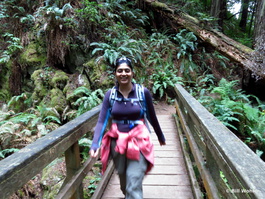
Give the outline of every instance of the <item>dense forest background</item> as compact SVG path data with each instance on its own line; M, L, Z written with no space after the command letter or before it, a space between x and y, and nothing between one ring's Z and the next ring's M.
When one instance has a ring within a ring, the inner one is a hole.
M0 141L0 158L6 157L97 105L102 101L104 94L115 82L112 66L117 57L126 56L133 60L136 75L135 81L144 85L152 91L155 101L165 101L172 104L174 97L173 84L180 83L212 113L264 160L265 144L265 105L263 101L265 97L264 89L265 85L265 32L265 0L196 0L154 1L140 0L136 1L114 0L99 1L79 0L5 0L0 2ZM80 145L84 148L83 157L87 157L87 151L91 142L91 134L80 141ZM29 194L29 186L24 194ZM14 197L19 197L18 192Z

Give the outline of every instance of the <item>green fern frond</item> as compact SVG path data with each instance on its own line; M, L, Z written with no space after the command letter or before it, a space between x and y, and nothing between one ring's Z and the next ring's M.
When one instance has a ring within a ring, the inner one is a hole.
M57 122L55 123L61 124L60 118L59 118L55 116L48 116L46 117L42 120L48 123L53 122Z
M20 113L15 116L9 119L9 121L13 122L14 123L22 123L26 125L31 121L36 118L36 115L34 114L22 113Z
M5 158L7 154L11 154L19 151L20 150L15 148L11 148L9 149L5 149L0 151L0 158Z

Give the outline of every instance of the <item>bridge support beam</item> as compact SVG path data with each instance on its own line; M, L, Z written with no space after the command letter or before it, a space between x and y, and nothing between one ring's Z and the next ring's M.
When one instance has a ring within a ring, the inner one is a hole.
M80 156L80 152L78 142L77 142L74 144L65 151L65 158L67 175L63 185L62 187L64 187L68 182L68 181L72 179L72 178L80 168L81 164ZM82 183L77 190L73 191L74 192L71 198L72 199L83 199L83 190Z

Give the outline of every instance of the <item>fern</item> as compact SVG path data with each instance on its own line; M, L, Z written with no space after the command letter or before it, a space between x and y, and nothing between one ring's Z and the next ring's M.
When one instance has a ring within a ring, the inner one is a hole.
M18 113L18 114L8 120L14 123L21 123L26 125L30 123L29 122L36 118L37 116L34 114L22 113Z
M264 134L265 130L265 114L258 108L264 108L264 105L256 98L259 105L257 107L253 107L249 98L250 96L245 94L241 89L236 89L238 82L236 81L230 81L230 82L225 79L220 79L219 86L212 89L212 93L218 94L214 97L200 97L200 102L222 122L223 124L241 134L244 138L246 143L256 142L261 150L265 150L265 138Z
M156 69L156 72L151 75L151 80L153 81L153 85L152 90L154 94L158 94L159 96L159 98L161 98L166 95L166 89L170 87L174 87L175 84L180 83L178 84L183 84L182 82L182 78L175 75L173 71L174 71L173 67L170 63L163 68L161 67Z
M237 80L231 81L230 82L223 78L222 78L219 83L219 86L214 88L212 92L214 93L218 93L222 99L229 98L227 99L236 100L241 100L245 102L250 102L247 94L246 96L242 90L243 89L236 89L237 85L238 85L238 81Z
M104 94L102 90L100 89L93 91L90 90L85 87L79 87L74 91L73 95L78 96L78 98L74 103L75 106L78 106L78 110L77 115L80 115L85 112L91 109L101 103L104 96ZM82 94L81 96L79 95Z
M14 35L9 33L5 33L3 36L8 38L10 39L6 42L9 44L6 50L4 50L2 54L0 56L0 64L7 63L14 54L15 56L17 52L18 53L22 48L23 50L23 46L21 44L20 38L14 37Z
M9 146L10 143L13 138L20 137L20 135L16 133L16 131L19 127L19 125L9 121L5 121L1 126L0 131L0 142L2 147L5 148L7 147L5 146Z
M127 39L123 40L112 39L112 44L94 42L89 45L92 46L98 46L97 48L93 49L92 54L93 55L94 55L99 52L102 52L103 55L99 56L96 60L97 63L101 62L99 61L104 61L112 65L116 62L115 61L118 57L125 56L130 58L135 62L137 62L137 60L141 59L142 49L144 48L143 45L142 41L138 41L133 39Z
M192 58L190 52L195 50L197 46L196 40L197 42L197 37L195 36L193 32L189 32L185 29L183 29L177 34L173 38L178 44L179 45L178 49L177 58L179 59L183 57L188 56L188 57L191 62Z
M37 106L38 111L40 112L40 116L41 116L43 122L47 124L52 121L54 121L60 124L61 124L61 119L60 115L56 109L54 108L52 108L44 106Z
M75 11L79 17L83 18L82 19L90 21L92 23L99 23L99 25L102 21L102 18L100 14L99 13L100 8L104 5L100 4L96 3L98 2L91 2L88 0L83 0L82 3L82 8L78 9L75 9Z
M20 112L25 110L26 108L30 106L30 100L25 93L21 93L23 94L17 96L13 96L9 101L7 105L8 105L8 108L14 110L16 112Z
M20 150L15 148L11 148L9 149L5 149L0 151L0 158L5 158L7 154L11 154L16 152Z
M82 149L81 154L82 155L84 160L86 160L89 156L89 151L92 144L92 140L91 140L87 138L84 137L82 138L78 141L79 145Z
M59 118L55 116L48 116L44 118L43 121L49 123L53 121L53 122L57 122L55 123L61 124L60 118Z

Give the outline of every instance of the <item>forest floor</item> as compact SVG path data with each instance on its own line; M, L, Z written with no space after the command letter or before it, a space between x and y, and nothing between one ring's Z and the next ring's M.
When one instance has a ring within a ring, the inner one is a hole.
M176 110L174 105L170 105L165 102L161 101L163 102L160 102L154 103L154 105L156 112L157 115L167 115L176 113Z

